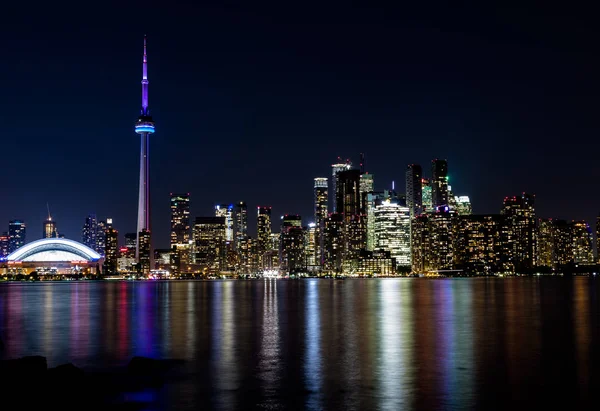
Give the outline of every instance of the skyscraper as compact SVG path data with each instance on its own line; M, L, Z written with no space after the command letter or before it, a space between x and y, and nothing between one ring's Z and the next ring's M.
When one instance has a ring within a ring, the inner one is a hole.
M326 217L324 224L324 234L323 232L324 242L323 269L325 273L334 275L342 273L344 256L345 233L344 218L342 214L334 213Z
M316 238L317 232L316 223L309 223L307 227L304 228L304 244L306 263L307 269L314 271L316 266L318 266L317 253L317 243Z
M217 274L222 271L226 264L225 217L196 217L193 232L196 255L196 264L200 265L209 274Z
M332 185L331 183L332 191L331 189L332 195L332 212L335 213L337 208L337 197L338 173L342 171L350 170L352 166L350 160L346 160L344 164L339 156L338 158L338 163L332 165Z
M436 159L432 161L432 178L431 182L432 190L432 200L433 208L449 205L448 192L448 165L446 160Z
M379 202L375 207L374 213L375 221L375 249L389 251L392 258L395 258L397 266L410 267L411 263L411 246L410 213L408 207L401 204L396 200L387 199Z
M139 198L138 203L138 211L136 257L139 260L147 258L149 263L152 256L151 251L150 202L149 169L149 136L155 132L155 125L149 110L148 77L147 66L146 37L144 37L143 63L142 84L142 99L141 112L135 125L135 132L140 135L141 143L140 158ZM147 265L148 269L145 271L146 264L144 263L143 273L149 272L150 264ZM142 245L148 249L141 250Z
M96 244L97 246L95 250L101 255L105 256L107 242L106 244L106 233L108 225L107 221L101 220L97 222L97 227Z
M502 232L503 251L502 255L503 261L503 271L521 273L525 273L529 271L534 267L536 260L535 256L536 242L536 224L534 204L534 196L524 193L520 196L506 197L501 214L505 216L505 226Z
M106 273L113 274L117 272L117 262L119 254L118 239L118 231L113 227L111 218L107 218L106 222L105 235L105 250L100 254L105 255L104 266L104 270Z
M55 238L58 236L57 233L56 223L52 218L50 214L48 214L48 216L46 220L44 220L43 225L43 229L42 238Z
M422 213L423 209L422 186L422 178L423 178L421 166L416 164L407 165L406 176L406 200L410 213L411 218Z
M454 196L454 202L453 202L456 213L461 216L471 215L473 214L472 207L469 196Z
M124 257L129 258L135 258L137 243L137 237L138 237L137 233L126 233L125 236L125 244L126 252Z
M280 268L283 273L292 274L303 272L306 268L305 264L304 245L304 231L302 228L301 216L297 215L284 215L282 219L280 234Z
M91 214L86 217L85 222L82 229L82 243L92 249L97 251L97 235L98 229L96 216L93 214Z
M172 262L171 266L174 267L175 271L179 272L181 265L189 264L190 260L190 209L190 197L189 193L181 194L170 193L171 222L170 245L172 256Z
M359 190L361 194L361 198L362 197L367 193L375 191L374 190L374 176L373 174L365 173L361 173L360 176L360 181Z
M346 219L350 219L350 216L362 214L362 204L360 196L360 170L351 169L349 170L341 171L337 173L336 192L336 212L343 214Z
M432 189L430 180L426 178L422 178L421 182L422 202L422 211L427 213L431 213L434 211L432 197Z
M449 270L454 269L456 221L456 214L450 211L448 206L438 207L435 212L431 216L429 220L429 233L430 237L429 244L430 259L432 269L437 270Z
M503 216L497 215L462 215L456 218L455 243L455 268L462 269L466 272L474 274L485 274L496 273L500 271L501 267L500 255L502 251L502 247L500 234L503 222Z
M241 201L235 204L234 219L234 225L235 247L236 250L240 248L242 242L248 238L247 206L245 202Z
M221 204L215 206L215 217L225 217L225 225L226 235L225 240L228 242L233 243L234 239L234 225L233 208L234 208L233 204Z
M573 254L573 262L577 265L590 265L594 264L593 251L593 238L592 231L589 225L586 221L573 221L570 225L571 238Z
M322 265L323 253L323 247L324 245L323 240L324 222L328 215L328 178L319 177L314 179L314 218L316 226L315 241L316 241L315 258L315 265Z
M265 252L271 250L271 239L270 239L272 231L271 218L271 207L260 207L259 205L257 212L257 245L259 257L262 258Z
M337 191L336 196L337 208L337 212L343 215L345 232L344 255L344 269L349 272L353 271L353 267L358 261L360 254L360 250L365 249L367 241L367 218L364 211L364 204L361 198L360 191L360 171L355 169L342 171L337 174Z

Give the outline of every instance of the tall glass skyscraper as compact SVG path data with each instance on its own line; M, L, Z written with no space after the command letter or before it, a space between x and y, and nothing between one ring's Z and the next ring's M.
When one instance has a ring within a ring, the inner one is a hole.
M423 204L422 191L422 169L420 165L416 164L407 165L406 176L406 201L410 211L410 216L413 217L422 213Z
M82 243L92 249L97 251L97 235L98 229L96 216L95 214L91 214L86 217L85 222L82 229Z
M338 163L332 165L332 182L331 186L332 198L332 212L335 213L337 209L337 193L338 177L338 173L342 171L350 170L352 166L350 160L346 160L344 164L338 156Z
M215 217L223 217L225 220L225 241L230 243L234 241L234 231L233 208L234 208L233 204L221 204L215 206Z
M432 178L431 182L432 190L432 198L433 208L449 205L448 190L448 164L446 160L436 159L432 161Z
M241 201L235 204L234 219L234 226L235 246L236 250L241 249L241 245L248 237L248 229L247 210L247 206L245 202Z
M376 205L374 212L375 220L375 247L377 250L382 249L390 252L392 258L396 258L396 266L410 267L411 263L411 244L410 213L408 207L402 205L397 201L388 199L382 201Z
M316 244L315 249L315 265L322 265L323 261L323 248L324 244L323 242L324 222L328 215L328 178L318 177L314 179L314 205L315 235L315 240Z
M271 235L272 231L271 214L271 207L259 206L257 212L257 239L258 243L257 245L259 256L259 258L262 262L262 257L267 251L271 250Z

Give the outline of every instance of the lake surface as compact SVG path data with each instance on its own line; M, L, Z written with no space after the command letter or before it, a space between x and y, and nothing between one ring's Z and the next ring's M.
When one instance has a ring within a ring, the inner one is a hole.
M532 278L440 279L391 279L126 282L16 283L0 285L0 338L4 341L3 359L35 354L46 356L50 367L69 362L87 369L125 365L133 355L186 360L180 371L184 377L145 395L146 409L342 409L346 410L530 409L562 404L570 409L593 408L600 396L600 282L592 277L544 277Z

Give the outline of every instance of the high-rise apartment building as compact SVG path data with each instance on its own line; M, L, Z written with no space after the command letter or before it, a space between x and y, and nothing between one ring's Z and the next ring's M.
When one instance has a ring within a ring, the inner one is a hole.
M456 214L450 211L448 206L437 208L435 213L432 214L429 221L430 225L429 230L430 237L429 244L429 248L431 255L431 265L434 270L450 270L454 269L456 220Z
M344 171L350 170L352 167L350 160L346 160L346 162L342 162L341 158L338 157L338 162L332 165L332 181L331 185L332 201L332 205L331 209L334 214L337 210L337 199L338 173Z
M592 231L589 225L586 221L574 221L570 223L571 245L573 256L573 261L575 265L590 265L594 264L593 251L593 236Z
M225 217L196 217L193 232L196 255L196 264L202 266L205 271L210 274L217 274L224 269L226 262L226 221Z
M271 207L259 206L257 213L257 252L259 261L262 261L262 256L268 251L272 249L271 238L272 231L271 212L272 211Z
M411 236L410 211L408 207L400 203L396 200L387 199L379 202L374 209L375 229L375 249L389 251L392 258L394 258L398 267L410 267L411 263Z
M145 275L149 274L152 264L152 258L153 258L151 246L151 234L149 230L145 229L138 233L138 260L140 272Z
M412 164L407 166L406 173L406 202L409 209L411 218L416 216L422 213L423 209L422 180L423 178L422 168L419 164Z
M106 223L106 227L104 231L105 248L101 255L105 255L104 266L104 270L106 273L113 274L117 272L117 263L119 256L118 236L118 232L113 226L111 218L107 218Z
M282 219L280 234L280 269L282 273L293 274L304 272L306 270L304 248L304 232L301 221L301 217L297 215L284 215Z
M124 256L122 257L129 258L135 258L137 239L137 233L126 233L125 236L125 245L126 251Z
M501 263L500 256L502 251L501 236L501 232L504 221L503 215L463 215L456 218L455 243L455 269L461 269L470 274L492 274L501 271Z
M337 187L336 200L338 213L343 215L345 221L344 226L346 232L344 236L345 241L344 248L344 261L346 262L345 269L351 271L351 265L357 262L360 254L360 250L366 249L367 237L367 217L364 210L365 206L360 193L360 171L355 169L338 172L337 177Z
M323 271L327 274L334 274L332 275L342 274L343 268L345 237L345 229L344 218L342 214L334 213L326 217L324 224L324 244L323 267Z
M241 201L235 204L234 219L234 225L235 247L237 251L240 247L242 242L248 238L248 229L247 210L247 206L245 202Z
M535 256L536 242L536 224L534 202L534 196L524 193L520 196L506 197L501 214L505 216L505 226L502 233L503 251L502 255L503 263L503 271L521 273L530 272L535 265L536 260Z
M315 271L318 265L317 252L318 245L317 238L317 228L315 223L309 223L307 227L304 228L304 244L306 263L307 269L310 271Z
M92 249L97 251L97 236L98 228L96 216L93 214L91 214L86 217L85 222L82 229L82 243Z
M348 170L337 172L336 194L336 212L343 214L346 219L353 215L359 215L363 213L360 192L360 171L355 169Z
M226 234L226 239L225 237L226 242L234 242L234 208L233 204L221 204L215 206L215 217L221 217L225 218Z
M422 274L432 269L431 252L430 246L431 242L430 229L430 216L426 214L421 214L412 219L411 224L411 250L412 270L413 272Z
M449 205L448 186L448 164L446 160L436 159L433 160L431 169L432 173L431 185L432 189L432 202L433 208Z
M361 172L360 176L360 180L359 189L362 201L364 202L364 197L366 194L374 191L374 175L369 173L365 173Z

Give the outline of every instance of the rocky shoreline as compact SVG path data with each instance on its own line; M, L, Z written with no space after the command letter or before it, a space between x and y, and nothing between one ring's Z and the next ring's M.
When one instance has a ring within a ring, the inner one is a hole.
M20 358L0 361L0 380L5 404L10 405L2 409L27 409L34 406L57 406L63 409L120 409L133 410L146 408L148 404L141 401L130 400L136 395L128 395L142 392L157 391L168 381L176 377L173 370L182 364L183 360L160 360L144 357L133 357L126 366L117 368L91 372L81 369L70 363L48 368L46 358L41 356L29 356Z

